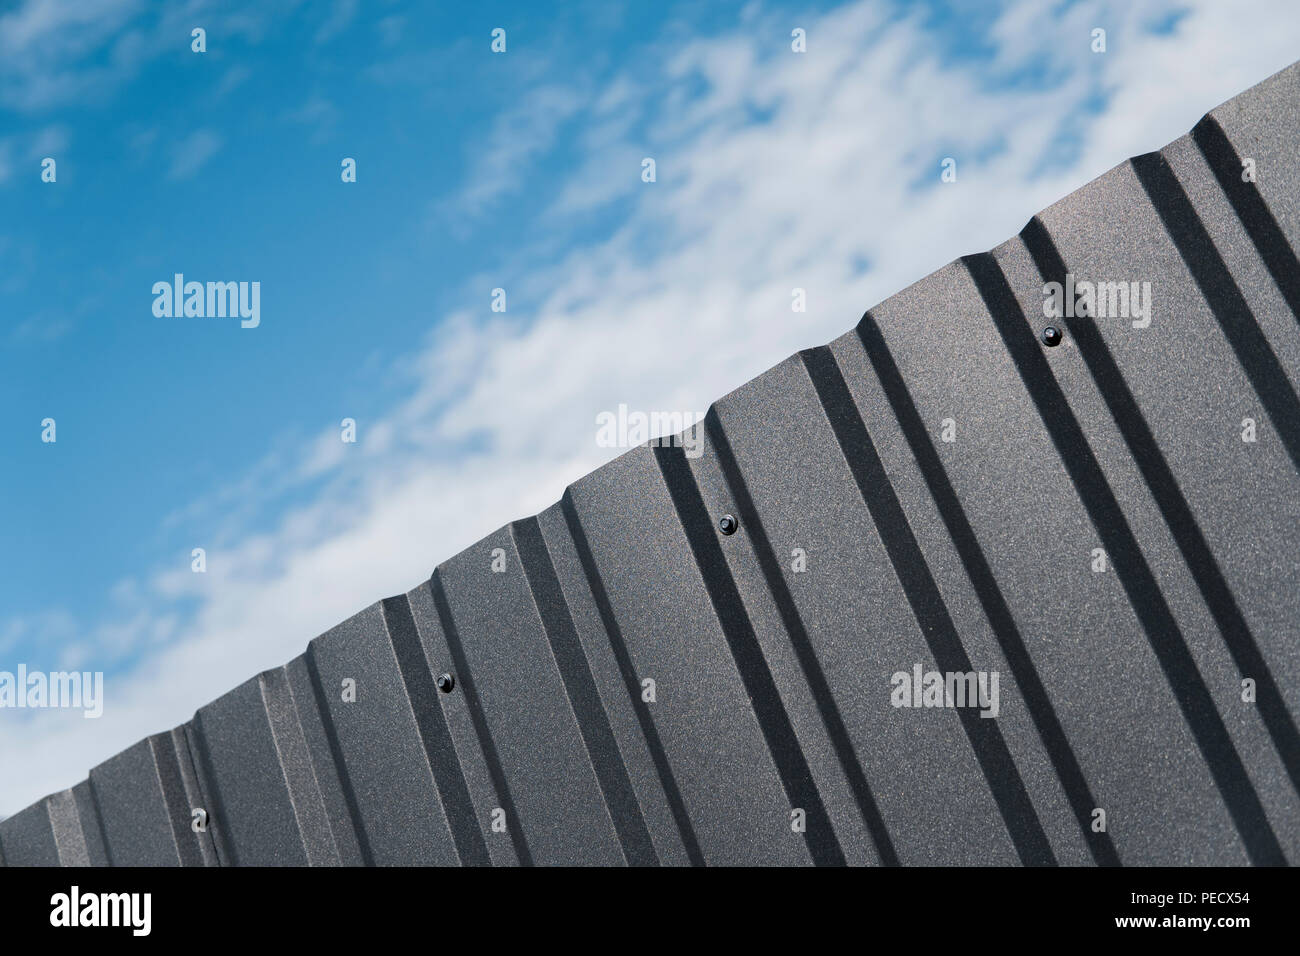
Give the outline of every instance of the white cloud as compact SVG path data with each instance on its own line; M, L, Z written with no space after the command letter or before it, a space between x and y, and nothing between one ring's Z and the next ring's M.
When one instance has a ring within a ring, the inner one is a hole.
M451 200L438 203L437 208L454 222L461 217L475 217L487 210L498 200L521 187L523 172L529 163L552 146L562 124L576 113L584 99L570 87L559 85L542 85L526 94L519 103L496 118L484 143L478 144L471 154L472 167L466 183Z
M688 42L655 74L643 68L618 78L606 103L651 117L641 143L624 127L602 133L591 166L648 148L659 160L659 182L637 185L628 217L609 238L514 276L540 305L530 319L447 317L417 357L399 366L412 383L407 398L376 421L359 421L360 444L337 449L334 430L277 453L205 508L228 508L231 521L222 545L209 551L209 574L191 575L184 565L121 591L123 617L139 644L161 642L139 667L109 683L102 720L49 712L0 722L0 808L10 812L83 776L88 768L146 734L169 728L249 675L298 655L310 638L377 599L419 584L439 562L502 524L553 503L567 484L610 456L595 445L595 414L623 402L644 409L698 409L801 347L822 343L850 328L865 308L961 254L991 247L1016 232L1032 213L1132 154L1155 148L1185 132L1204 111L1291 62L1300 32L1287 0L1255 3L1248 18L1210 1L1194 7L1172 36L1142 36L1129 3L1059 14L1025 1L997 23L994 74L1047 58L1061 78L1059 84L1000 90L985 62L944 61L916 18L899 19L866 2L806 21L808 54L789 53L787 22L754 15L734 35ZM461 200L478 209L519 186L521 165L548 147L562 120L583 123L571 94L541 93L545 123L514 114L500 121L490 158ZM1082 148L1036 177L1054 129L1098 88L1107 95L1105 110L1084 122ZM309 482L320 491L258 531L240 510ZM1110 52L1093 59L1085 42L1096 21L1108 27ZM938 187L939 159L954 153L960 162L958 184ZM790 313L790 288L808 289L809 313ZM996 136L1005 147L981 163L973 153ZM581 195L582 167L555 191ZM196 601L196 611L177 618L176 605ZM268 493L257 476L280 475Z
M283 16L297 1L254 3L236 12L213 0L187 0L183 3L159 4L136 0L18 0L0 15L0 107L32 114L66 106L79 107L106 102L150 62L180 52L190 53L191 29L201 25L230 48L261 43L271 17ZM236 67L226 80L238 79Z
M37 111L104 93L136 70L142 53L138 35L125 29L144 7L139 0L83 0L74 4L55 0L25 0L0 16L0 105L26 111Z
M336 0L330 15L321 25L315 34L314 41L317 45L324 45L344 32L355 17L357 10L357 0Z
M223 139L219 134L209 129L198 129L177 143L173 149L168 178L179 180L191 177L222 147Z
M339 111L330 101L318 95L312 95L301 107L288 113L285 118L291 122L303 124L312 128L312 142L317 145L324 142L330 137L339 118Z

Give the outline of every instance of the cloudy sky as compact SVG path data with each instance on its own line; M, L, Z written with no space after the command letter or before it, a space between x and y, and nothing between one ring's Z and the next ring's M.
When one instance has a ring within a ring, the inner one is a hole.
M0 815L84 777L88 768L147 734L169 728L242 679L300 653L313 636L378 599L416 586L439 562L510 520L550 505L568 483L620 452L597 444L596 415L618 408L695 411L798 349L825 342L851 327L865 308L957 257L1007 239L1037 210L1130 156L1173 140L1213 106L1291 63L1300 48L1294 1L1108 3L570 3L558 14L538 4L356 2L146 3L142 0L0 1L0 670L84 669L106 673L104 714L0 709ZM179 273L198 281L259 281L262 322L154 316L152 286ZM957 182L939 181L944 157L957 160ZM207 573L191 572L191 551L206 549ZM807 312L791 312L793 288L806 289ZM356 160L356 183L341 182L342 159ZM341 441L342 419L355 419L357 442ZM493 29L506 30L506 52L491 51ZM56 182L41 181L44 158L56 160ZM792 51L792 30L806 31L806 53ZM1092 52L1094 28L1106 30L1106 52ZM41 441L45 418L55 419L57 442ZM197 27L206 30L206 53L190 49ZM655 159L655 182L642 181L643 159Z

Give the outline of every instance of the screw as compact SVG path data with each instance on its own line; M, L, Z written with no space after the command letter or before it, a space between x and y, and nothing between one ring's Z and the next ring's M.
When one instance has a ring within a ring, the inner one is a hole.
M719 521L719 528L724 535L731 535L738 529L738 521L732 514L724 514Z
M1060 344L1062 337L1061 331L1056 326L1048 326L1043 330L1041 338L1044 344L1050 347L1054 347Z
M455 678L449 673L443 673L436 678L436 685L439 690L444 693L450 693L453 689L455 685Z

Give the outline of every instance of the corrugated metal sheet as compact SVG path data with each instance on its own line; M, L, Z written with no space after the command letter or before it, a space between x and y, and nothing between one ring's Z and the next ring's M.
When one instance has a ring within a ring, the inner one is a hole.
M426 584L368 608L312 642L304 656L242 684L174 731L152 737L91 771L89 779L0 823L0 853L7 864L1225 864L1300 861L1300 551L1300 264L1300 65L1223 105L1166 150L1129 161L1045 211L1002 247L954 263L875 308L845 337L793 357L713 405L704 455L691 460L678 448L640 447L575 483L552 509L506 527L440 566ZM1093 281L1150 281L1155 305L1149 329L1118 319L1066 318L1060 345L1043 344L1043 284L1070 274ZM939 671L1000 673L1000 712L890 706L891 674L918 666ZM1242 419L1258 421L1258 442L1242 442ZM1259 181L1243 181L1244 159L1254 159ZM717 530L724 513L739 521L733 535ZM191 828L194 808L207 812L207 830Z

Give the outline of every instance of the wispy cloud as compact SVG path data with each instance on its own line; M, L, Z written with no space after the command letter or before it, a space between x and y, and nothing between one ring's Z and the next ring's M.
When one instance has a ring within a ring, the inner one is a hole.
M405 18L397 15L391 15L381 19L376 23L375 28L381 42L387 46L396 45L401 39L405 26Z
M0 137L0 185L4 184L15 172L17 161L28 163L31 176L36 177L40 174L40 161L47 156L59 157L71 141L69 130L61 124L54 124L37 129L24 137Z
M498 201L523 187L531 165L554 145L561 126L578 112L583 103L583 96L570 86L553 84L538 87L526 94L518 104L497 116L483 140L473 143L467 151L468 177L454 198L438 202L438 210L454 223L464 217L474 218L489 210Z
M222 136L211 129L199 129L190 134L175 145L172 151L168 177L173 180L183 180L193 176L218 152L223 144Z
M27 318L13 326L9 339L15 344L32 343L30 342L45 343L57 341L71 330L72 322L63 316L53 317L40 315Z
M323 45L342 34L351 23L357 12L358 5L357 0L336 0L327 18L318 29L314 37L315 45Z
M319 95L313 95L299 107L287 114L286 119L293 123L308 126L312 131L312 141L316 144L327 139L332 133L339 116L338 111L332 102Z
M125 28L144 8L140 0L87 0L77 3L61 3L56 0L25 0L0 16L0 105L26 112L48 109L87 95L103 95L137 67L137 49Z

